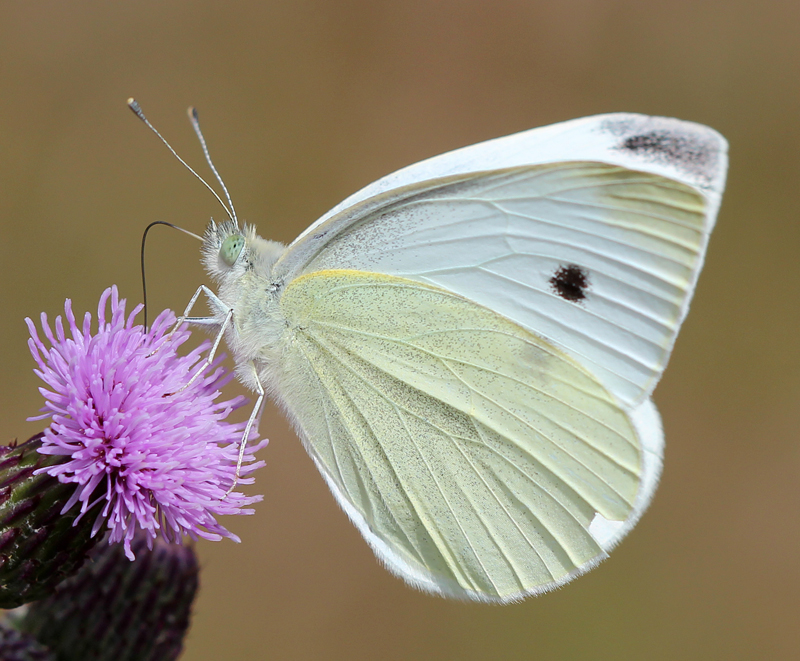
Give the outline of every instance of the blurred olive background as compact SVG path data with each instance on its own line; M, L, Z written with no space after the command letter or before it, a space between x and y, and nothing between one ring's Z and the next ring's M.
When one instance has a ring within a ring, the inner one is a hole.
M183 659L791 659L800 658L800 410L800 313L800 2L786 1L525 0L458 1L316 0L218 3L203 1L5 1L0 22L0 252L3 270L0 370L0 402L5 440L29 437L43 424L25 422L40 406L23 317L58 313L69 296L78 311L94 310L100 291L114 282L131 301L140 301L139 241L146 223L164 219L199 233L221 207L124 106L133 95L178 152L205 175L202 155L184 114L187 105L198 105L212 154L232 193L240 218L257 224L263 236L286 242L346 195L396 168L450 149L540 125L596 113L630 111L692 119L720 130L732 144L728 188L693 305L655 399L667 430L666 466L654 503L635 530L601 567L555 593L503 608L459 603L419 594L383 570L338 507L279 412L268 408L260 431L271 439L256 486L266 496L254 516L227 522L244 542L199 543L203 581ZM149 244L148 271L153 310L183 307L199 283L208 281L199 265L196 241L160 227Z

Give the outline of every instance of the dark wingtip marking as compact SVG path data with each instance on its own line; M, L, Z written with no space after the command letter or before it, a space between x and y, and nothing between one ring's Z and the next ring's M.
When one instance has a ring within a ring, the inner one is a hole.
M674 120L666 120L659 118L650 118L639 120L633 118L607 122L603 125L603 129L620 138L616 149L634 154L646 160L671 165L693 177L700 183L710 183L716 175L719 158L719 145L710 137L701 132L683 127Z
M562 298L571 302L579 302L585 300L589 288L589 284L588 272L575 264L568 265L559 267L549 281L555 293Z
M671 162L676 162L705 170L710 163L710 153L707 145L701 142L682 135L676 135L666 131L653 130L649 132L632 136L625 139L620 146L623 149L639 154L643 154L663 158Z

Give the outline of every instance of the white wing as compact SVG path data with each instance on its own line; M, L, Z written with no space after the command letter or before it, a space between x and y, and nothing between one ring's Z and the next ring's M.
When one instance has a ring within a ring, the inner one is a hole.
M286 289L280 303L287 325L278 391L308 449L343 508L388 567L419 588L463 598L506 602L553 588L592 568L637 521L653 492L660 467L661 431L657 413L649 402L630 413L623 410L592 374L557 349L501 316L445 290L382 274L338 270L319 272L296 279Z
M688 307L720 202L727 165L725 139L707 127L672 119L617 114L586 118L520 133L447 153L400 170L359 191L316 222L291 245L274 269L275 276L286 281L306 272L342 268L388 273L442 286L497 311L570 353L592 370L625 405L637 405L649 395L661 375Z
M337 499L379 556L395 571L423 589L504 602L560 585L595 565L633 526L651 498L660 472L663 437L657 410L647 398L661 374L689 304L721 198L727 165L726 142L712 129L676 120L622 114L592 117L509 136L445 154L398 171L354 194L305 231L273 266L272 281L287 288L281 302L290 324L276 389ZM470 344L471 327L446 321L446 303L422 303L422 299L441 295L450 293L502 316L484 322L493 339ZM352 284L359 279L404 278L406 294L371 293ZM527 331L542 339L523 342L543 348L537 359L520 361L513 346ZM539 387L542 374L573 389L556 400ZM427 329L450 348L435 357L420 341ZM563 439L594 468L587 473L557 448ZM500 446L520 449L514 476L506 470ZM468 384L455 364L467 365L481 374ZM612 448L626 447L626 458L603 463ZM431 410L445 413L452 427L432 424ZM548 417L569 435L548 433L542 425ZM521 421L518 429L503 426L507 413ZM344 287L353 294L346 303L338 300ZM614 441L598 428L617 429ZM484 435L484 420L499 436Z

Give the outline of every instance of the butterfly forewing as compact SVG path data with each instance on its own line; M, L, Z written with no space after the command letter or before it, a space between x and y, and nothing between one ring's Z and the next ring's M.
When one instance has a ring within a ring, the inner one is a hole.
M708 201L709 230L713 227L724 187L727 168L727 143L720 134L707 126L675 119L628 113L614 113L581 118L541 127L467 146L415 163L383 177L359 190L332 209L303 232L293 244L285 260L286 271L291 272L306 260L306 250L319 234L323 224L330 230L329 219L347 225L352 216L349 212L366 200L377 200L402 188L437 179L522 166L573 161L588 161L617 165L627 169L648 172L681 182L701 191Z
M701 265L707 237L706 201L695 189L664 177L600 163L568 162L481 173L417 185L359 217L342 229L303 267L305 273L337 267L392 274L439 286L490 308L573 355L627 406L636 405L649 394L664 369Z
M454 293L416 281L375 273L335 270L299 277L288 286L280 302L288 323L281 395L307 446L348 513L389 567L424 588L457 596L507 601L555 586L605 556L604 546L589 533L593 520L624 522L634 513L642 474L642 449L632 422L601 383L562 351L500 315Z

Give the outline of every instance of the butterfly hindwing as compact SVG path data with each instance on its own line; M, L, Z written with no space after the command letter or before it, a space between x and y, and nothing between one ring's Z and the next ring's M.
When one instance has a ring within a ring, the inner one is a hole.
M653 473L660 451L660 428L644 453L635 423L598 380L565 353L502 316L450 291L406 278L357 271L329 270L303 276L290 283L280 301L287 325L280 394L305 443L339 501L388 567L422 588L455 596L506 602L559 585L603 558L624 526L641 512L655 484Z

